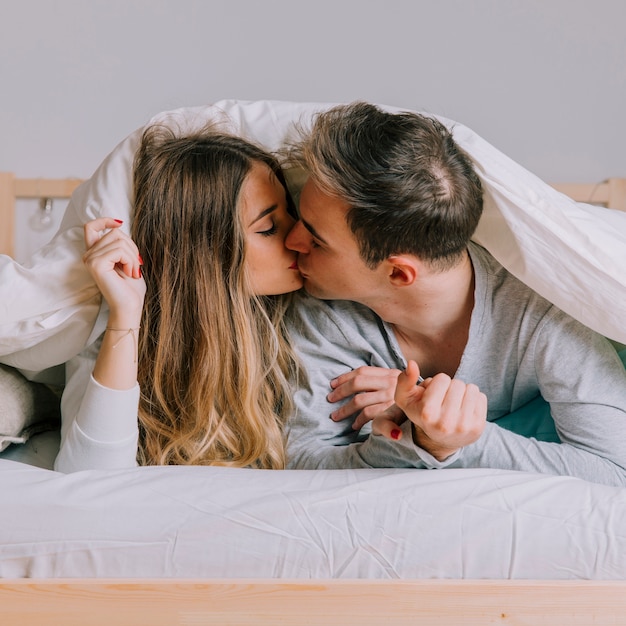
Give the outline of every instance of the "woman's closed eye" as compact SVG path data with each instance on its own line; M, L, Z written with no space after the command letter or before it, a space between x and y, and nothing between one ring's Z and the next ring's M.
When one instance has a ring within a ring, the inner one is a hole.
M277 233L278 232L278 228L274 221L272 221L271 227L265 230L257 231L257 234L260 234L267 237L271 236Z

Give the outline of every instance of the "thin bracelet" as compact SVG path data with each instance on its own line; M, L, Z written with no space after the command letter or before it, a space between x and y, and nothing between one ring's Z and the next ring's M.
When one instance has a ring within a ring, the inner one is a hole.
M124 332L125 334L111 347L114 349L118 346L123 339L128 335L132 335L134 342L135 353L134 359L134 363L137 363L138 353L138 342L137 333L140 329L140 327L134 328L123 329L108 327L105 328L106 331Z

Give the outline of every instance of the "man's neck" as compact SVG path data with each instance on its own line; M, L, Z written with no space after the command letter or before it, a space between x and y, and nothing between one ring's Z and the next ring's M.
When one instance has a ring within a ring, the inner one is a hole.
M424 274L411 286L394 289L388 298L367 304L385 321L392 326L405 358L417 361L426 377L441 371L453 376L458 366L467 341L471 316L474 304L474 270L468 253L461 262L452 269L442 272L429 272Z

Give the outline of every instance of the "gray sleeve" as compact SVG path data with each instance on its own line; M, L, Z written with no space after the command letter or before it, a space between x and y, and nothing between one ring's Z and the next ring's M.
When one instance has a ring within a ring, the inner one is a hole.
M607 340L557 310L547 320L528 347L541 395L548 402L561 443L544 442L518 435L490 422L478 442L464 448L452 467L486 467L573 476L593 482L626 487L626 370L616 352Z
M66 363L67 380L61 403L62 422L60 451L55 461L55 470L67 473L89 469L122 469L137 466L138 420L139 385L127 390L114 390L102 386L93 378L92 373L99 346L99 341Z
M308 380L300 382L294 393L295 412L288 424L287 435L288 467L302 469L327 469L385 467L424 467L411 438L410 429L405 429L401 442L394 442L380 436L369 436L369 425L358 432L352 429L352 418L336 422L330 420L330 414L338 405L325 400L330 390L330 380L342 373L363 365L398 368L403 366L391 347L374 314L349 303L328 303L306 297L294 307L291 313L290 334Z
M572 476L592 482L615 486L626 486L626 471L611 460L566 442L559 443L543 442L517 434L499 427L493 423L488 423L480 441L463 449L456 462L452 463L449 467L488 467L537 473Z

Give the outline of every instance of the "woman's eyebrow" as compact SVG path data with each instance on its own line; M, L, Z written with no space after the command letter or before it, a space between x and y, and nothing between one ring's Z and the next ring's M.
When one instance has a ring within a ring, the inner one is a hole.
M249 225L250 226L251 226L260 220L264 217L273 212L278 208L278 204L275 204L261 211L257 216Z

